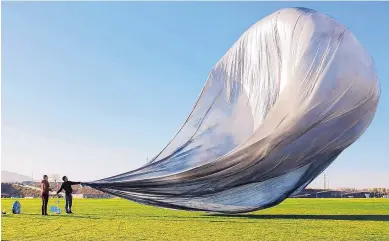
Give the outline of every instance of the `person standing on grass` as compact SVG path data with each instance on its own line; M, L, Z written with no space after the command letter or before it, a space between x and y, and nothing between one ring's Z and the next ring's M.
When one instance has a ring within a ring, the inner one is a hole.
M80 184L80 182L75 182L69 181L67 177L65 176L62 177L63 182L60 188L57 192L57 196L62 190L65 190L65 198L66 202L65 207L66 213L71 214L72 214L71 207L72 209L72 194L73 190L71 186L74 185Z
M44 174L43 179L40 183L41 193L42 203L42 207L41 212L42 210L42 215L48 215L47 212L47 208L49 197L49 193L51 190L50 185L48 181L48 176Z

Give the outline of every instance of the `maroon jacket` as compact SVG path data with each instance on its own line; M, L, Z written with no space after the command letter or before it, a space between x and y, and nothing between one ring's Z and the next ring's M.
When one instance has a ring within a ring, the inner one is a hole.
M49 195L50 187L50 185L48 181L46 180L42 180L40 184L41 191L41 195Z

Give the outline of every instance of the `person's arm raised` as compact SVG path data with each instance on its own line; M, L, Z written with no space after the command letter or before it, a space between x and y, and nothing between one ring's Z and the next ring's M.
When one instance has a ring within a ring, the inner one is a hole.
M82 182L75 182L69 181L70 185L77 185L81 183Z

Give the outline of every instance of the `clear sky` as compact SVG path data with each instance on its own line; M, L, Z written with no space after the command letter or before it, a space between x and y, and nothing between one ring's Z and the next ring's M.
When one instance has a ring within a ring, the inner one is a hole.
M74 180L92 180L124 172L144 164L147 158L153 157L170 140L189 113L212 67L244 32L255 22L281 8L290 7L305 7L314 9L330 15L348 27L373 56L381 83L382 93L379 108L374 121L366 133L352 146L343 153L327 171L330 187L348 186L353 187L389 187L389 161L387 153L389 146L388 138L389 98L389 29L389 2L370 3L366 2L318 2L314 3L302 2L124 2L23 2L3 2L2 10L2 169L40 178L43 173L65 175ZM323 178L319 177L311 186L323 186Z

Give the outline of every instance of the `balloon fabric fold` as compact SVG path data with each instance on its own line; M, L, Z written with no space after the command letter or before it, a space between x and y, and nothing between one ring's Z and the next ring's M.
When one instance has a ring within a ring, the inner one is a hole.
M159 154L147 164L135 170L100 180L84 183L89 186L107 193L145 204L177 209L232 213L242 213L270 207L299 192L330 165L342 152L359 138L372 122L380 96L380 87L373 60L349 29L323 13L303 8L289 8L280 10L266 17L249 28L214 66L192 111L175 136Z

